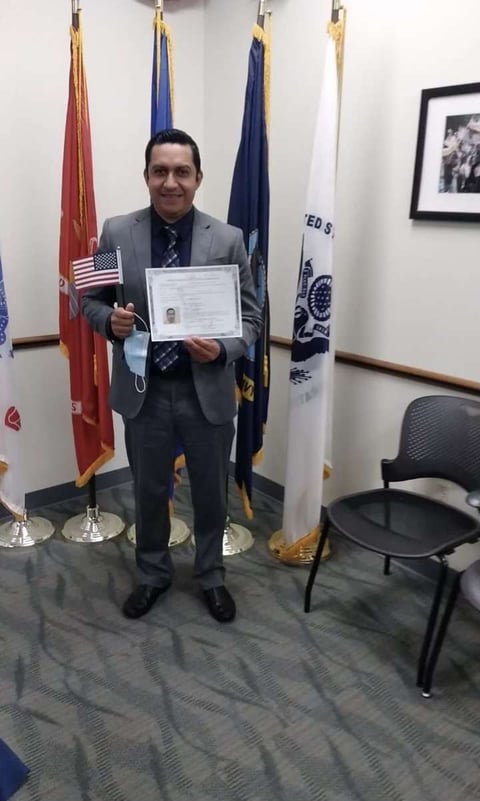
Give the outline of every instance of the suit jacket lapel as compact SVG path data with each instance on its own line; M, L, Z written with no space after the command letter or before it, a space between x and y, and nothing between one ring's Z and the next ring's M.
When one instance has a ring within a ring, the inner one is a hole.
M192 266L200 266L208 264L210 256L212 240L212 232L208 216L195 209L192 234L191 262Z
M151 267L151 224L150 209L148 208L140 211L131 229L133 245L134 258L133 262L138 275L139 284L143 289L145 308L148 307L147 300L145 270L147 267Z

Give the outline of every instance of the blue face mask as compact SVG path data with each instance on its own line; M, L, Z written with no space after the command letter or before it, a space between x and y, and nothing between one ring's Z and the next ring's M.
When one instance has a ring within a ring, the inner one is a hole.
M146 386L145 378L146 372L146 365L150 336L149 331L138 331L135 326L132 332L124 341L124 345L123 349L126 362L131 372L135 374L135 386L138 392L142 393L145 392ZM138 385L138 378L142 379L143 385L140 389Z

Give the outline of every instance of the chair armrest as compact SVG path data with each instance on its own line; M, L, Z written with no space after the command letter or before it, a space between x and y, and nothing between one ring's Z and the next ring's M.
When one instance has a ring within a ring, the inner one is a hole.
M466 498L466 502L471 506L480 509L480 489L475 489L467 494Z

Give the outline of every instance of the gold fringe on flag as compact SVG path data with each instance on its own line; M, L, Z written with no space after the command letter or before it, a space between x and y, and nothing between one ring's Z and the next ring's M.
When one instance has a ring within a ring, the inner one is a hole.
M83 44L82 11L78 10L77 18L78 20L78 28L70 27L70 33L72 53L72 69L75 97L75 102L77 122L77 127L78 175L79 191L80 227L83 227L86 216L86 203L85 176L82 168L83 162L82 126L81 120L83 105L83 98L85 90L85 75L81 68L83 64Z
M81 488L87 485L90 480L104 464L113 458L114 452L112 448L106 443L102 441L101 446L104 452L93 462L83 474L79 475L75 482L76 487Z
M267 132L267 136L270 129L271 88L271 36L259 25L255 23L252 34L254 38L263 43L264 51L264 95L265 117Z
M173 52L173 41L170 28L163 20L163 13L160 8L156 8L154 20L153 24L155 33L156 45L156 54L157 58L156 65L156 80L157 94L160 88L161 58L161 40L163 34L166 38L168 55L168 66L171 112L173 121L175 112L175 104Z

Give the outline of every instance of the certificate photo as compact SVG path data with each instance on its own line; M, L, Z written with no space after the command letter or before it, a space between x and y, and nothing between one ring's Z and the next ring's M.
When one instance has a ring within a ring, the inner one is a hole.
M221 338L242 337L241 301L238 265L224 265L198 266L167 268L146 268L147 293L151 328L151 336L153 341L181 340L193 336L205 338Z

